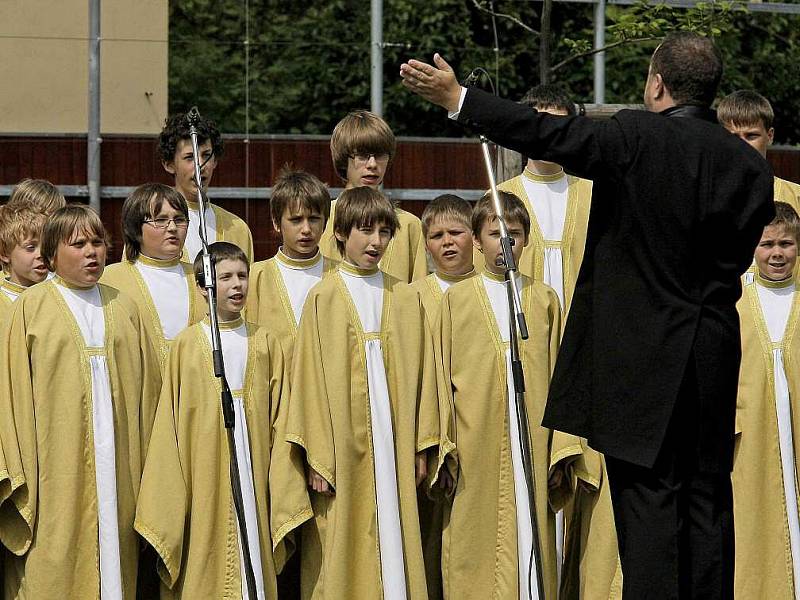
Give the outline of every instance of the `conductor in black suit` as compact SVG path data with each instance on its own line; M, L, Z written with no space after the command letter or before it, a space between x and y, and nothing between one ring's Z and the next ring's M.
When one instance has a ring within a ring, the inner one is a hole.
M585 254L551 385L543 425L587 438L590 445L606 455L623 573L625 600L653 598L733 598L733 529L731 479L737 382L741 352L738 314L735 305L741 294L740 276L750 265L763 228L773 218L772 173L766 161L753 149L718 126L711 108L722 74L721 56L711 40L691 33L669 34L652 56L644 93L646 111L624 110L603 123L578 116L556 117L459 85L450 67L436 54L436 67L412 60L400 67L405 87L448 109L452 118L529 157L552 161L594 183Z

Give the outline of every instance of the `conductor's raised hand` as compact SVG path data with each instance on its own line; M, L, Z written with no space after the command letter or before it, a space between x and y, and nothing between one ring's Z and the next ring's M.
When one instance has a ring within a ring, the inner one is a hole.
M450 112L458 111L461 87L452 68L437 52L434 56L434 65L412 59L401 65L400 72L403 86L425 99L446 109Z

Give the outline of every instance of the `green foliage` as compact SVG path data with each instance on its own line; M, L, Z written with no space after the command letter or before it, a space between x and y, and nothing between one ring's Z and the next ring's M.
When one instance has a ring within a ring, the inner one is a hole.
M171 0L170 9L169 110L173 112L197 105L227 132L328 134L346 111L370 106L370 4L363 0ZM518 97L538 81L539 37L502 15L493 19L486 9L513 16L538 32L540 3L514 0L460 0L384 0L384 115L398 135L463 135L462 130L445 119L441 111L409 93L400 85L399 64L412 57L430 61L437 50L453 65L461 79L475 66L484 66L496 80L501 96ZM726 70L721 92L744 88L760 90L776 107L776 142L800 143L800 123L796 100L800 94L800 16L749 13L731 1L709 1L688 9L643 3L631 6L607 6L607 43L614 46L606 52L607 103L639 103L649 58L658 40L671 30L686 29L713 36L724 54ZM592 31L592 4L556 2L552 11L552 65L567 61L553 72L553 79L569 86L578 100L592 101Z

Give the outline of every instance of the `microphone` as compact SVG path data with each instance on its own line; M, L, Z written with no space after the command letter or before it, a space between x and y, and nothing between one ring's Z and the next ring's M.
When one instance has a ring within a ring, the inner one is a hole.
M463 83L463 87L471 87L475 85L478 81L480 77L481 73L480 74L481 68L473 69L465 79Z
M186 119L190 126L196 126L199 122L201 117L197 106L193 106L186 115Z

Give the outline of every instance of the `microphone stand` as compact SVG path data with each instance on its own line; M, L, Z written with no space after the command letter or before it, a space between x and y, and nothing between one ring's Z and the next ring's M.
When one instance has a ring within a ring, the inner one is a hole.
M202 188L197 125L201 116L194 106L187 115L193 152L195 177L199 210L199 233L202 245L203 278L208 300L214 375L220 379L222 412L227 435L230 458L230 475L233 501L240 534L241 549L243 557L246 584L250 600L257 600L257 589L250 551L243 501L238 461L234 439L235 417L232 394L226 379L217 312L215 264L208 250L206 221L205 214L208 202Z
M528 507L532 531L532 546L527 579L529 600L533 598L531 586L531 572L535 569L537 585L540 594L544 594L544 588L539 531L536 507L534 478L529 425L525 400L525 388L523 368L519 350L518 336L524 340L528 339L529 335L523 311L515 261L512 250L514 240L509 234L498 192L489 150L488 140L485 136L479 135L490 186L490 191L500 230L500 240L505 269L505 276L509 313L511 367L515 394L516 417L518 426L520 449L529 503Z

